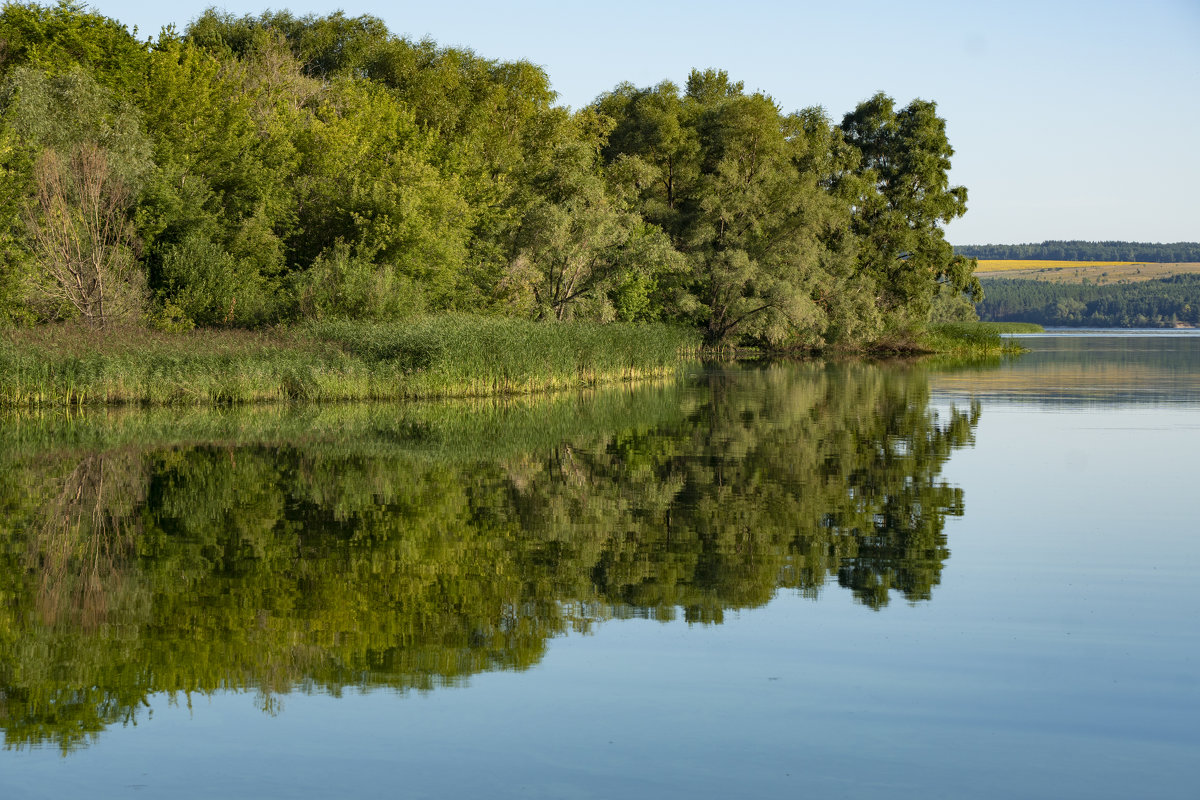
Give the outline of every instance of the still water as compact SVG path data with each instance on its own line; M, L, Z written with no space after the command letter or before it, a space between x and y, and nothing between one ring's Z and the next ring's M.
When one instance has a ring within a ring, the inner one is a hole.
M678 381L499 403L278 408L196 413L8 414L0 424L0 797L796 797L1194 797L1200 774L1200 624L1196 462L1200 447L1200 337L1175 335L1026 337L1031 352L1015 361L968 367L815 363L698 369Z

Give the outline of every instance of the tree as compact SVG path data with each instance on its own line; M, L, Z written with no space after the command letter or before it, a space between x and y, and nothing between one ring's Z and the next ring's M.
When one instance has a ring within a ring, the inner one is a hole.
M859 272L877 281L882 309L924 320L940 283L976 299L983 297L981 287L973 275L975 260L956 255L945 239L941 225L965 214L967 194L965 187L949 185L948 172L953 151L945 134L945 120L937 116L935 103L918 99L896 112L893 99L880 92L844 116L841 127L847 141L862 154L857 173L862 180L854 210L854 230L860 239Z
M624 176L618 169L606 176L599 150L607 133L608 120L587 108L557 126L555 144L525 183L533 190L515 237L516 253L501 287L514 300L527 306L534 316L561 321L580 314L605 321L613 318L634 319L646 315L660 276L678 268L680 259L662 230L646 223L633 207L635 200L619 185Z
M41 318L79 315L97 326L138 313L145 300L145 274L137 260L139 245L133 222L134 203L146 176L153 168L149 144L134 110L77 68L54 76L26 66L12 72L6 85L4 117L12 136L6 181L14 191L20 228L15 239L32 259L27 282L29 304Z
M71 0L59 0L55 5L42 6L35 3L6 2L0 10L0 78L7 77L12 70L26 65L52 73L68 72L74 69L81 69L103 86L120 94L127 94L141 82L148 47L118 21L88 11L85 4Z
M359 263L373 263L382 274L375 285L418 286L434 309L450 307L464 261L472 210L462 199L456 182L440 173L429 157L431 137L417 127L410 112L387 90L358 79L340 78L325 87L321 97L309 103L307 123L294 137L300 162L293 185L298 211L296 234L288 241L292 262L305 269L323 254L330 255L339 241L349 245Z
M145 301L145 281L134 251L136 243L128 213L132 203L130 189L111 169L106 152L94 142L79 143L66 160L51 148L44 151L35 169L36 205L27 210L30 245L41 271L33 283L36 293L50 315L57 316L64 307L75 310L85 321L100 326L139 313Z
M824 301L836 281L828 280L833 263L829 246L835 230L846 225L838 204L823 186L811 151L824 145L822 138L807 130L800 115L784 116L768 95L747 93L723 71L692 71L684 95L670 82L643 91L624 84L597 102L598 111L615 117L617 125L604 152L609 160L634 159L643 166L639 209L646 219L661 226L687 261L688 269L677 313L704 327L709 344L722 345L742 338L777 346L819 343L830 327L830 304Z

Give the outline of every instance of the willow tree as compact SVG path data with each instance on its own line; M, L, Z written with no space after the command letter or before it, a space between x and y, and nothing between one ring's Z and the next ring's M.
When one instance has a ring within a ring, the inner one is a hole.
M982 289L973 274L975 260L956 255L944 236L943 225L966 213L967 188L950 185L948 174L954 152L947 137L945 120L937 115L935 102L917 99L896 111L893 99L880 92L844 116L841 127L847 141L858 149L862 157L856 174L862 181L854 212L854 229L860 240L860 271L879 285L881 307L920 319L927 316L935 297L941 291L982 299Z
M644 166L640 210L646 219L660 225L688 261L687 297L678 310L703 327L711 345L751 339L775 345L820 342L829 324L827 309L818 302L823 292L828 232L844 223L838 204L820 183L820 174L808 167L808 150L817 144L796 115L784 115L768 95L746 92L723 71L692 71L683 94L670 82L642 91L626 84L598 100L597 108L618 121L605 153L610 160L635 159Z
M513 256L499 288L511 305L538 318L561 320L582 317L605 321L615 318L631 320L648 316L661 278L679 268L680 257L660 228L646 223L636 208L636 199L624 184L628 177L621 169L606 170L600 152L611 122L590 108L563 118L547 131L552 134L553 146L528 159L527 173L521 177L527 196L515 234Z

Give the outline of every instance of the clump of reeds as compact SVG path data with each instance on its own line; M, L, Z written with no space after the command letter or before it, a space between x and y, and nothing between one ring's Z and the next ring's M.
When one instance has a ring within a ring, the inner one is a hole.
M683 353L696 350L698 339L689 332L663 325L630 325L581 322L542 323L518 319L454 315L424 318L401 326L339 322L314 326L317 340L336 344L343 350L396 375L401 384L397 394L406 397L471 396L518 393L590 385L609 380L648 377L675 370Z
M947 355L983 356L1022 352L1023 348L1013 340L1005 338L1001 334L1041 332L1042 326L1026 323L967 322L963 323L948 323L932 326L925 337L924 342L929 351Z

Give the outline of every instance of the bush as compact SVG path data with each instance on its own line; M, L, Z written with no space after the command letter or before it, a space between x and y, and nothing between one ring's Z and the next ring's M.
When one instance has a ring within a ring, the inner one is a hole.
M296 290L302 316L320 320L342 318L375 321L401 320L414 316L423 309L423 299L419 287L409 279L398 275L390 266L377 264L353 253L349 245L339 242L325 250L315 259L311 267L296 278Z
M230 325L262 322L268 316L266 287L262 278L253 266L237 260L221 246L202 234L190 233L179 243L168 248L162 258L160 281L160 316L166 315L168 308L178 323L185 319L201 326Z

